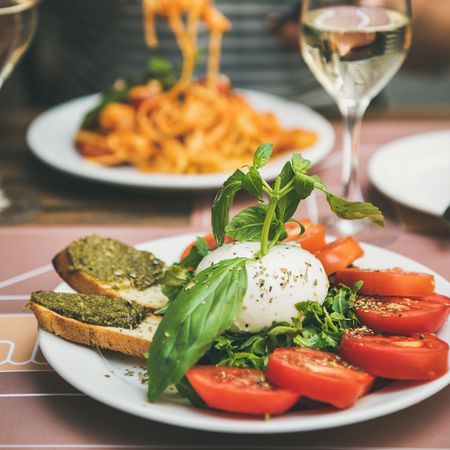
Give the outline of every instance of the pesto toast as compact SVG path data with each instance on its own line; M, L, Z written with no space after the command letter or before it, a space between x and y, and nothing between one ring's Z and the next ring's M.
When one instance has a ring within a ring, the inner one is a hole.
M89 295L38 291L32 293L27 307L33 311L40 327L47 331L72 342L115 351L128 355L142 357L148 349L161 318L152 314L139 303L123 299L96 295Z
M52 261L54 268L64 281L79 293L103 295L116 298L121 298L135 301L151 309L158 309L165 305L167 298L162 292L158 280L166 269L165 264L150 252L140 251L131 246L116 240L95 235L91 235L75 241L55 256Z

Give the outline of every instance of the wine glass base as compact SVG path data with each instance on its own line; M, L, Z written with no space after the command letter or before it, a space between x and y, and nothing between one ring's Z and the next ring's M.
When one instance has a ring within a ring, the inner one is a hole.
M26 221L27 220L38 213L42 207L38 196L34 193L24 189L16 188L6 189L0 190L0 224L12 224Z
M400 235L403 227L397 222L395 222L385 217L385 224L383 228L366 219L358 220L347 220L336 217L325 216L321 221L325 226L328 234L338 237L351 236L359 241L376 245L385 245L397 239Z

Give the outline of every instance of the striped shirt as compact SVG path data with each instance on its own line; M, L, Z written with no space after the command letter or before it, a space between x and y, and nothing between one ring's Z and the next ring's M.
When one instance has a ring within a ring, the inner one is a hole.
M158 49L149 49L144 42L141 0L46 0L42 5L42 17L34 49L35 73L46 86L47 93L60 100L104 89L121 77L132 77L140 73L147 60L153 55L158 54L177 64L180 64L180 51L171 31L164 20L157 20ZM276 35L269 30L267 19L269 13L282 11L291 4L293 0L216 0L217 7L232 21L233 29L225 35L223 41L221 72L229 76L234 86L259 90L305 101L315 106L322 104L326 96L301 59L297 51L285 47ZM204 75L208 42L208 32L201 26L198 39L199 57L197 73Z

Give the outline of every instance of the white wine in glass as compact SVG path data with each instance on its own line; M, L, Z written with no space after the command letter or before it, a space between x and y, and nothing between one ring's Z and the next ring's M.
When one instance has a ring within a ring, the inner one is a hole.
M358 178L358 174L360 129L363 115L370 102L386 85L399 69L406 56L411 40L411 6L409 0L304 0L301 21L301 47L303 59L315 76L325 89L336 101L345 123L342 171L343 196L352 201L363 201ZM353 235L367 242L378 243L389 240L389 229L383 230L378 228L367 219L356 221L349 221L329 216L324 220L330 233L338 236Z
M0 88L15 66L29 45L35 31L37 20L37 0L0 0ZM39 200L33 192L18 188L10 189L6 186L0 185L0 223L13 223L23 220L36 213L39 209Z

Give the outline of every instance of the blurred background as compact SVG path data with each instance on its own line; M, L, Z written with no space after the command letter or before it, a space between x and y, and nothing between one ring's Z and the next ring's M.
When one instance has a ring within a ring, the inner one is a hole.
M131 77L139 74L150 56L156 53L176 62L180 59L178 47L164 20L157 23L160 46L151 52L144 42L141 2L137 0L43 0L40 6L39 26L31 48L0 92L0 110L26 106L42 108L82 95L98 91L109 86L119 77ZM216 0L218 7L233 22L233 30L223 38L222 72L228 75L236 87L245 87L294 98L313 107L334 111L334 103L317 83L308 69L301 62L297 46L299 6L299 0ZM450 0L413 0L413 40L410 55L398 74L371 107L385 110L410 106L430 105L438 107L450 106ZM200 51L198 69L204 73L203 59L207 46L207 33L203 29L199 38Z

